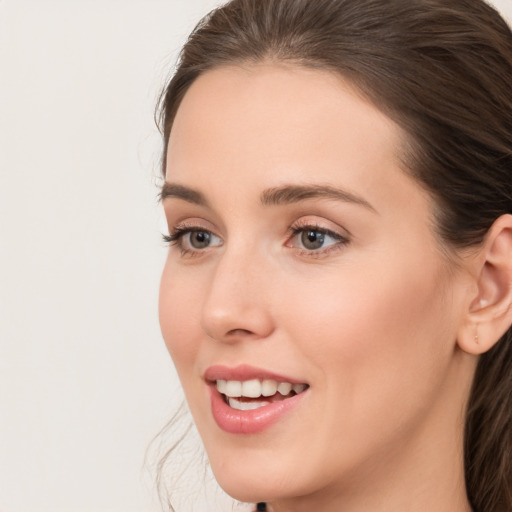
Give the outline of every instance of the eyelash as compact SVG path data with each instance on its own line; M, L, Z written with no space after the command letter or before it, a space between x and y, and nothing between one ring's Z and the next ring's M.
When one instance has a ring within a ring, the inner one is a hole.
M196 232L206 232L210 233L210 231L206 229L203 229L197 226L193 227L182 226L178 226L173 229L173 232L168 235L162 234L163 241L170 246L176 246L180 250L181 256L195 256L199 255L201 251L196 251L183 247L182 239L186 234Z
M350 241L348 237L314 223L306 221L300 221L291 226L288 231L289 234L287 244L297 236L305 232L311 231L329 236L337 242L322 248L315 250L310 250L303 248L295 248L300 256L303 256L311 258L321 258L326 256L333 252L343 249Z
M340 250L351 242L347 237L319 225L308 222L294 224L288 229L286 246L292 248L287 244L296 237L306 231L311 231L329 236L337 242L317 250L310 250L302 248L295 248L300 256L312 258L319 258L327 255L334 251ZM176 226L170 235L162 234L163 240L168 246L177 246L182 256L192 257L200 255L204 250L200 249L196 250L185 248L182 242L182 238L189 233L200 232L213 233L209 230L196 226Z

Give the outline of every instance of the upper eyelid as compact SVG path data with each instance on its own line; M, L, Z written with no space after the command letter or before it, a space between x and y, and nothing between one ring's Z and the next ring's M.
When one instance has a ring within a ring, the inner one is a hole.
M292 226L290 229L291 233L287 239L286 243L289 243L292 239L296 237L301 233L305 231L316 231L328 236L341 243L347 243L351 238L347 235L342 234L334 230L315 225L306 225L304 226L298 226L294 228Z
M206 232L221 240L224 239L211 229L200 226L178 226L180 225L172 227L174 228L169 230L169 237L176 240L180 240L186 235L190 233L199 232Z
M314 215L299 218L288 224L285 234L289 235L302 230L309 229L322 231L341 238L352 238L352 234L347 228L325 218L318 216ZM209 221L200 217L195 218L186 218L181 220L177 220L173 222L168 222L170 235L177 232L195 231L199 231L203 230L211 233L219 238L224 239L225 237L221 235L219 230Z
M186 218L182 220L177 220L170 223L168 219L169 231L177 230L202 230L210 232L217 234L215 229L212 225L212 223L204 219L200 218Z
M339 233L330 229L326 229L321 227L311 226L307 226L303 227L300 227L293 230L292 235L295 236L302 232L307 231L316 231L337 240L348 240L348 236Z
M310 228L331 233L338 236L345 238L352 238L352 234L347 228L343 227L338 224L333 222L326 219L320 220L318 218L314 220L312 219L303 218L297 220L291 224L289 230L297 230L306 229Z

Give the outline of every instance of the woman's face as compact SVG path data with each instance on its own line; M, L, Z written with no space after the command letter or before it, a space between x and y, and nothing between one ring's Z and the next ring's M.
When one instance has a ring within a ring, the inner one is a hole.
M399 154L403 136L396 125L332 74L316 70L265 64L242 67L225 67L208 72L194 82L179 108L170 137L163 201L172 241L161 282L160 319L163 335L182 382L188 402L219 484L240 500L282 500L331 495L385 478L424 463L435 452L449 449L458 433L449 423L461 420L465 389L460 383L461 363L455 340L463 311L464 280L443 255L433 231L431 202L427 193L401 169Z

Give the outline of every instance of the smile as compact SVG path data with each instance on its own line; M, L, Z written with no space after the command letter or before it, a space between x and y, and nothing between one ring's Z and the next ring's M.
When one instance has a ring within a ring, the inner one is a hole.
M308 384L293 384L289 382L279 382L273 379L264 379L266 380L253 379L244 381L228 380L219 379L215 381L217 389L223 397L226 404L235 409L244 411L258 409L279 401L285 400L301 393L307 389Z
M209 367L204 376L210 391L211 410L214 420L223 431L233 434L255 434L261 432L282 419L308 395L309 384L300 381L248 366L244 365L234 368L230 368L221 366Z

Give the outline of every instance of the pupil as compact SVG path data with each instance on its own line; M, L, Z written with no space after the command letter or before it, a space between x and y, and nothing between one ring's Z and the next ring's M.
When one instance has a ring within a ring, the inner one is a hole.
M190 240L191 245L195 248L198 249L204 248L208 246L210 241L210 237L209 233L205 232L194 232L191 237Z
M323 245L325 236L322 232L316 231L311 230L303 232L301 238L302 243L305 248L313 250L321 248Z

